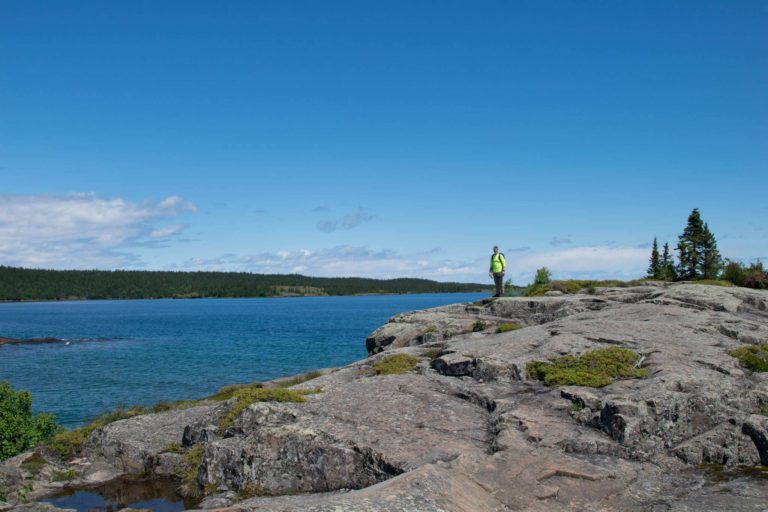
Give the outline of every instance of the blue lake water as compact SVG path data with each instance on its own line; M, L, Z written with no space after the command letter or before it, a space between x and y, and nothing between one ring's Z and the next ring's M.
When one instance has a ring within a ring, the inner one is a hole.
M17 338L56 337L69 343L0 345L0 380L8 380L15 389L26 389L32 393L34 410L54 413L61 424L70 427L77 426L119 405L150 405L159 401L201 398L228 384L267 380L320 368L340 366L365 357L365 337L396 313L448 304L480 300L487 293L336 297L49 302L0 304L0 337Z

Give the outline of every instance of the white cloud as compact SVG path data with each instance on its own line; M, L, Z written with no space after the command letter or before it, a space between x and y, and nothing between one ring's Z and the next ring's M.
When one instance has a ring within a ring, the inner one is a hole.
M280 250L242 257L237 261L232 261L228 270L248 271L259 273L301 273L315 276L338 277L360 277L383 278L414 277L445 280L475 281L482 278L482 264L478 262L458 262L447 260L433 260L425 257L423 253L411 254L400 254L391 250L375 250L365 247L345 245L316 250L303 249L295 251ZM190 260L186 266L202 269L220 268L218 259L206 261L199 260L195 266Z
M68 194L64 195L0 195L0 263L8 265L56 268L112 268L128 265L141 265L139 257L126 251L134 244L170 236L182 230L184 225L176 224L162 227L152 225L163 219L174 217L184 212L196 212L196 206L178 196L170 196L158 202L147 201L140 203L133 203L121 198L101 198L93 194Z
M174 224L159 228L151 231L148 235L152 238L166 238L171 236L177 234L185 228L185 225L181 224Z
M647 249L635 247L595 246L584 246L552 251L507 255L507 262L509 271L520 279L519 283L528 283L537 269L544 266L551 270L555 278L592 278L596 279L625 278L636 278L644 275L649 253Z

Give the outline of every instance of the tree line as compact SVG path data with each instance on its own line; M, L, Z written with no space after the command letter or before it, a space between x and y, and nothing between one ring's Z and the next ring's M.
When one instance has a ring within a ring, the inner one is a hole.
M69 270L46 270L0 266L0 300L16 301L25 300L112 299L231 297L263 297L289 295L336 295L474 292L486 290L487 286L481 284L451 283L438 282L424 279L404 278L385 280L361 278L333 278L311 277L295 274L261 274L230 272L204 272Z
M736 285L762 289L768 288L768 275L765 271L762 263L758 261L747 266L740 262L728 260L722 257L718 249L715 237L701 217L699 209L693 208L682 234L678 236L677 251L677 263L670 251L669 244L665 242L660 254L657 240L654 236L647 274L648 278L658 280L673 281L714 280L720 279L728 281Z

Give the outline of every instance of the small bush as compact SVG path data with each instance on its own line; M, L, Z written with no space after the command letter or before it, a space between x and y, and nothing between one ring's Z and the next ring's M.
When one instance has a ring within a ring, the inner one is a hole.
M730 352L729 353L730 356L737 358L742 366L754 372L764 372L768 371L768 344L764 344L760 345L750 345L744 346Z
M550 290L551 276L551 272L545 266L537 270L533 283L524 289L523 294L525 297L541 296Z
M480 332L486 329L487 328L487 324L483 321L482 320L478 320L473 324L472 331L475 332Z
M615 347L605 349L600 349L584 353L580 356L564 356L548 362L534 361L529 362L526 368L529 378L541 380L548 386L571 385L594 387L602 387L611 383L614 378L639 378L647 376L647 370L635 368L635 364L641 358L638 354L628 349Z
M1 381L0 386L0 461L21 453L40 442L52 436L59 428L52 414L40 413L33 415L32 410L32 395L27 391L21 390L17 391L6 381Z
M738 286L760 289L768 289L768 272L766 272L761 261L751 263L748 267L739 262L729 261L723 271L721 278L730 282Z
M517 330L521 328L520 324L519 324L515 322L506 322L508 323L503 323L499 325L496 331L497 334L512 331Z
M396 354L385 358L373 364L372 367L373 371L378 375L402 374L413 370L418 362L417 358L408 354Z

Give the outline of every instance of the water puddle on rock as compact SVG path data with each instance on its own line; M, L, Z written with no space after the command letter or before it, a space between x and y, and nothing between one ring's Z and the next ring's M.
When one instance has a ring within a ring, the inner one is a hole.
M721 482L730 481L741 478L758 479L768 479L768 466L738 466L731 468L727 468L721 465L715 464L701 464L700 467L712 482Z
M58 508L67 509L74 509L80 512L98 511L113 512L124 508L141 509L148 509L158 512L177 512L196 507L197 502L183 498L177 493L178 482L170 479L158 479L118 479L95 487L77 488L67 488L50 497L41 499L38 501L50 503Z

